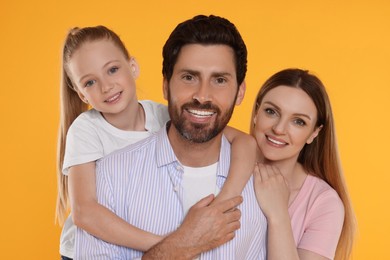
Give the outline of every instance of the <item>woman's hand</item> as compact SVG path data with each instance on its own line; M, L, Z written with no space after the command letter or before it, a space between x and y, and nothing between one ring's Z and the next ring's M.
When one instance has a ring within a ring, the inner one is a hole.
M288 206L290 193L287 182L281 173L279 169L275 166L268 165L257 163L254 170L254 185L256 197L259 205L262 210L269 221L271 220L273 221L277 220L279 216L283 216L288 210Z

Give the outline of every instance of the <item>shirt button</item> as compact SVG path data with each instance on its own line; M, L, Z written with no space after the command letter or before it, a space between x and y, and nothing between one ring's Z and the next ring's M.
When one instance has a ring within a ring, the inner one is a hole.
M174 191L177 192L178 192L179 189L178 186L174 186Z

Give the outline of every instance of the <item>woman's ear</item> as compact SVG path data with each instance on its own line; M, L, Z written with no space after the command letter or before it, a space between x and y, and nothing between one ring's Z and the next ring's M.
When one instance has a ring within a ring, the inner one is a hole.
M321 130L323 127L323 125L318 126L320 127L316 127L316 128L313 132L308 139L306 143L309 144L311 144L318 135Z

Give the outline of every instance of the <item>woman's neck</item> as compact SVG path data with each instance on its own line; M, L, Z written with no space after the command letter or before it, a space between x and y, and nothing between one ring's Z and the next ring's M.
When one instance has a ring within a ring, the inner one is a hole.
M258 157L258 161L267 164L275 166L279 169L281 173L287 181L291 190L299 190L301 187L307 175L307 174L303 167L297 160L297 158L291 158L284 160L274 161L268 160L262 156L260 154Z

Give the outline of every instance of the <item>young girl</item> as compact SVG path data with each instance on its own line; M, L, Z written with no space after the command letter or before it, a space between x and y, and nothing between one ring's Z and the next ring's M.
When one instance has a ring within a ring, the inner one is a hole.
M129 55L123 43L115 33L103 26L96 27L75 28L70 31L65 41L63 52L63 80L61 88L61 121L58 150L58 192L56 216L60 223L64 222L70 200L72 215L66 220L61 237L60 253L63 259L73 258L75 225L95 236L110 243L145 251L163 238L141 230L129 224L101 205L96 201L95 161L116 150L145 138L162 128L168 120L168 112L166 107L151 101L137 101L135 80L139 75L139 67L134 58ZM253 138L229 127L224 133L232 144L232 163L229 177L216 200L223 200L240 194L253 169L255 158L248 149L256 150L256 144Z
M266 81L257 95L252 114L251 134L256 138L259 150L258 161L261 162L255 170L255 190L258 201L268 221L268 259L334 259L349 259L353 242L354 230L354 216L342 173L338 155L332 112L329 99L322 83L317 77L299 69L287 69L277 73Z

